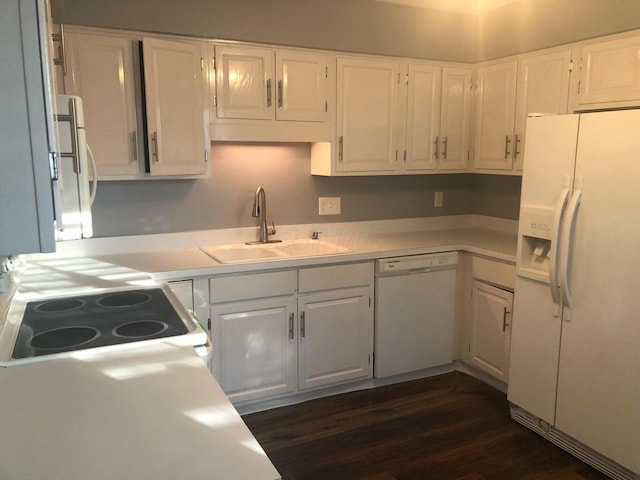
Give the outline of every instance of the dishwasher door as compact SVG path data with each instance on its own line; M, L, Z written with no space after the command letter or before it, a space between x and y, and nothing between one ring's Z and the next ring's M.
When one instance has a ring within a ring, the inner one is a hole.
M447 364L453 362L456 273L458 258L457 252L450 253L399 257L377 260L376 265L374 373L375 378L381 378Z

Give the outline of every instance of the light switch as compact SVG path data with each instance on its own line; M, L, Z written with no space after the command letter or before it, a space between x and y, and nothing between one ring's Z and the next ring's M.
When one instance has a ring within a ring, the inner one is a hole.
M434 199L434 207L438 208L443 207L443 192L435 192Z
M341 213L341 197L319 197L319 215L336 215Z

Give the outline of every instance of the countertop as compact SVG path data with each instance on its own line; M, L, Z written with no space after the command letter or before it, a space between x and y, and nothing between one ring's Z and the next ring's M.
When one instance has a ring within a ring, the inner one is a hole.
M517 235L510 233L483 228L472 227L422 231L351 235L336 237L324 237L325 240L349 249L349 253L303 257L285 257L257 260L248 262L221 264L196 247L102 255L95 255L94 259L115 266L133 269L149 273L157 280L235 273L284 268L293 268L334 263L370 260L385 257L461 250L515 263L516 257Z
M199 479L212 478L228 480L275 480L280 476L192 347L159 344L141 351L94 356L90 350L77 352L73 358L0 369L0 477L4 480L96 480Z
M8 480L66 479L201 479L205 478L270 480L281 478L193 348L162 342L150 348L98 355L89 350L79 351L69 358L0 369L0 478ZM122 241L100 239L93 252L78 251L76 255L41 255L29 260L18 295L23 299L122 286L146 285L150 282L181 278L370 260L386 257L461 250L515 263L516 251L516 234L487 228L465 227L376 233L352 232L322 238L348 249L349 253L311 257L285 257L233 264L221 264L196 247L204 244L201 237L190 239L195 244L189 245L170 236L155 239L125 239L129 251L113 251L112 247ZM155 244L153 249L143 248L147 241Z

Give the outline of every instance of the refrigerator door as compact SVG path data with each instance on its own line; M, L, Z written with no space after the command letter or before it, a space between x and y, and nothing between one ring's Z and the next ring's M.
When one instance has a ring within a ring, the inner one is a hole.
M73 96L58 95L56 99L56 120L59 146L58 163L58 177L54 184L58 191L61 208L61 215L56 220L56 241L87 238L93 236L91 212L91 197L89 187L89 168L87 158L88 152L86 142L81 98Z
M555 417L555 407L558 365L562 324L559 306L554 305L549 280L550 275L549 268L533 278L526 273L532 269L528 267L538 241L542 242L553 248L558 244L559 236L553 230L553 218L560 218L563 202L558 201L567 197L572 184L580 116L574 115L529 118L527 125L527 149L525 153L520 216L517 269L515 288L508 387L508 400L553 425ZM539 213L527 223L526 216L532 211L549 213L546 217ZM536 227L546 222L542 233L536 233ZM552 256L547 266L557 259Z
M563 321L557 396L556 428L635 472L640 474L640 335L638 279L640 272L640 256L638 250L640 235L640 190L637 183L640 178L640 110L629 110L581 115L576 172L576 179L583 178L582 195L573 227L573 240L568 263L568 285L572 299L572 307Z

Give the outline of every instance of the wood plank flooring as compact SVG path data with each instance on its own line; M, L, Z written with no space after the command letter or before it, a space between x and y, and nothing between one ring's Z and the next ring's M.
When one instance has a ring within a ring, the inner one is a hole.
M285 480L329 479L334 480L516 480L599 480L608 478L509 418L506 395L464 373L454 372L435 377L315 400L296 405L248 415L242 417Z

